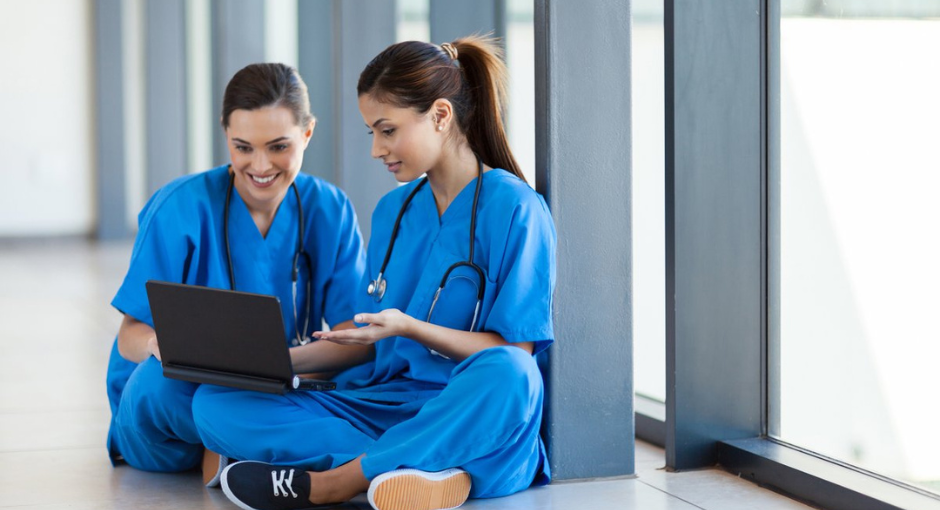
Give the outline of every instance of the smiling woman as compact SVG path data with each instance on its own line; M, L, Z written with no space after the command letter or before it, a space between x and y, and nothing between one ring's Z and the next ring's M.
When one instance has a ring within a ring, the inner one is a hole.
M305 125L296 125L291 110L283 106L270 106L254 110L235 110L230 116L226 134L232 161L230 169L234 178L234 186L245 202L259 231L266 236L277 209L300 170L304 151L312 135L314 124L312 119Z
M144 283L154 280L230 289L277 296L282 304L286 342L296 345L307 341L310 327L318 329L323 320L335 330L350 326L354 311L352 297L343 291L360 283L365 262L356 216L346 195L333 185L300 173L304 151L313 133L314 119L310 112L306 87L295 69L282 64L252 64L235 74L225 92L221 122L227 137L231 163L205 172L176 179L156 192L139 214L139 229L127 275L111 304L125 315L111 354L108 372L108 393L113 415L108 443L112 459L122 459L136 468L153 471L182 471L197 466L205 451L193 421L192 400L197 384L164 378L161 368L159 344L154 328ZM335 345L331 354L359 359L364 349ZM220 464L203 461L207 484L217 483Z

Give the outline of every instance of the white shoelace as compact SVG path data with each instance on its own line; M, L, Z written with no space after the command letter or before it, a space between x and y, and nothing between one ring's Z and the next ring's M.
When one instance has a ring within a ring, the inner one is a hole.
M278 478L278 471L271 471L274 496L276 497L280 496L287 497L288 493L284 487L284 482L293 497L297 499L298 495L292 490L292 482L295 469L290 469L289 474L285 475L288 470L280 470L280 475Z

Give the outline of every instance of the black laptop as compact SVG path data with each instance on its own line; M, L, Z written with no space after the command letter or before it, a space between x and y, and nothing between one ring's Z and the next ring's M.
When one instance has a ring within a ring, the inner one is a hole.
M147 281L146 286L161 355L164 376L194 382L227 386L263 392L281 394L296 390L335 390L335 382L301 378L293 373L288 347L286 343L280 304L276 297L265 295L156 281Z

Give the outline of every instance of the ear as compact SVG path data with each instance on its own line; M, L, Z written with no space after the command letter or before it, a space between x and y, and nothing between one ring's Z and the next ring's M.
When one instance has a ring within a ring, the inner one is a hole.
M304 147L305 148L307 147L314 131L316 124L316 119L314 116L309 123L303 133Z
M443 132L447 131L452 123L456 120L454 115L453 106L449 100L441 98L434 101L430 109L432 117L432 121L435 125L435 130Z

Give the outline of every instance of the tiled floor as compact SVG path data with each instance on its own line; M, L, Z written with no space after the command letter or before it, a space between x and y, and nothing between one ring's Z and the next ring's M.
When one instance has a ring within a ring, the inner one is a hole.
M81 241L19 242L0 241L0 508L47 509L236 509L219 490L205 490L197 472L170 475L139 472L126 466L111 468L104 446L109 414L103 378L110 346L121 317L108 304L127 267L130 244L94 244ZM638 441L636 454L637 478L558 484L530 490L507 498L471 501L465 509L624 509L716 509L805 509L806 507L716 469L672 474L659 469L663 464L663 450ZM361 497L340 508L369 508Z

